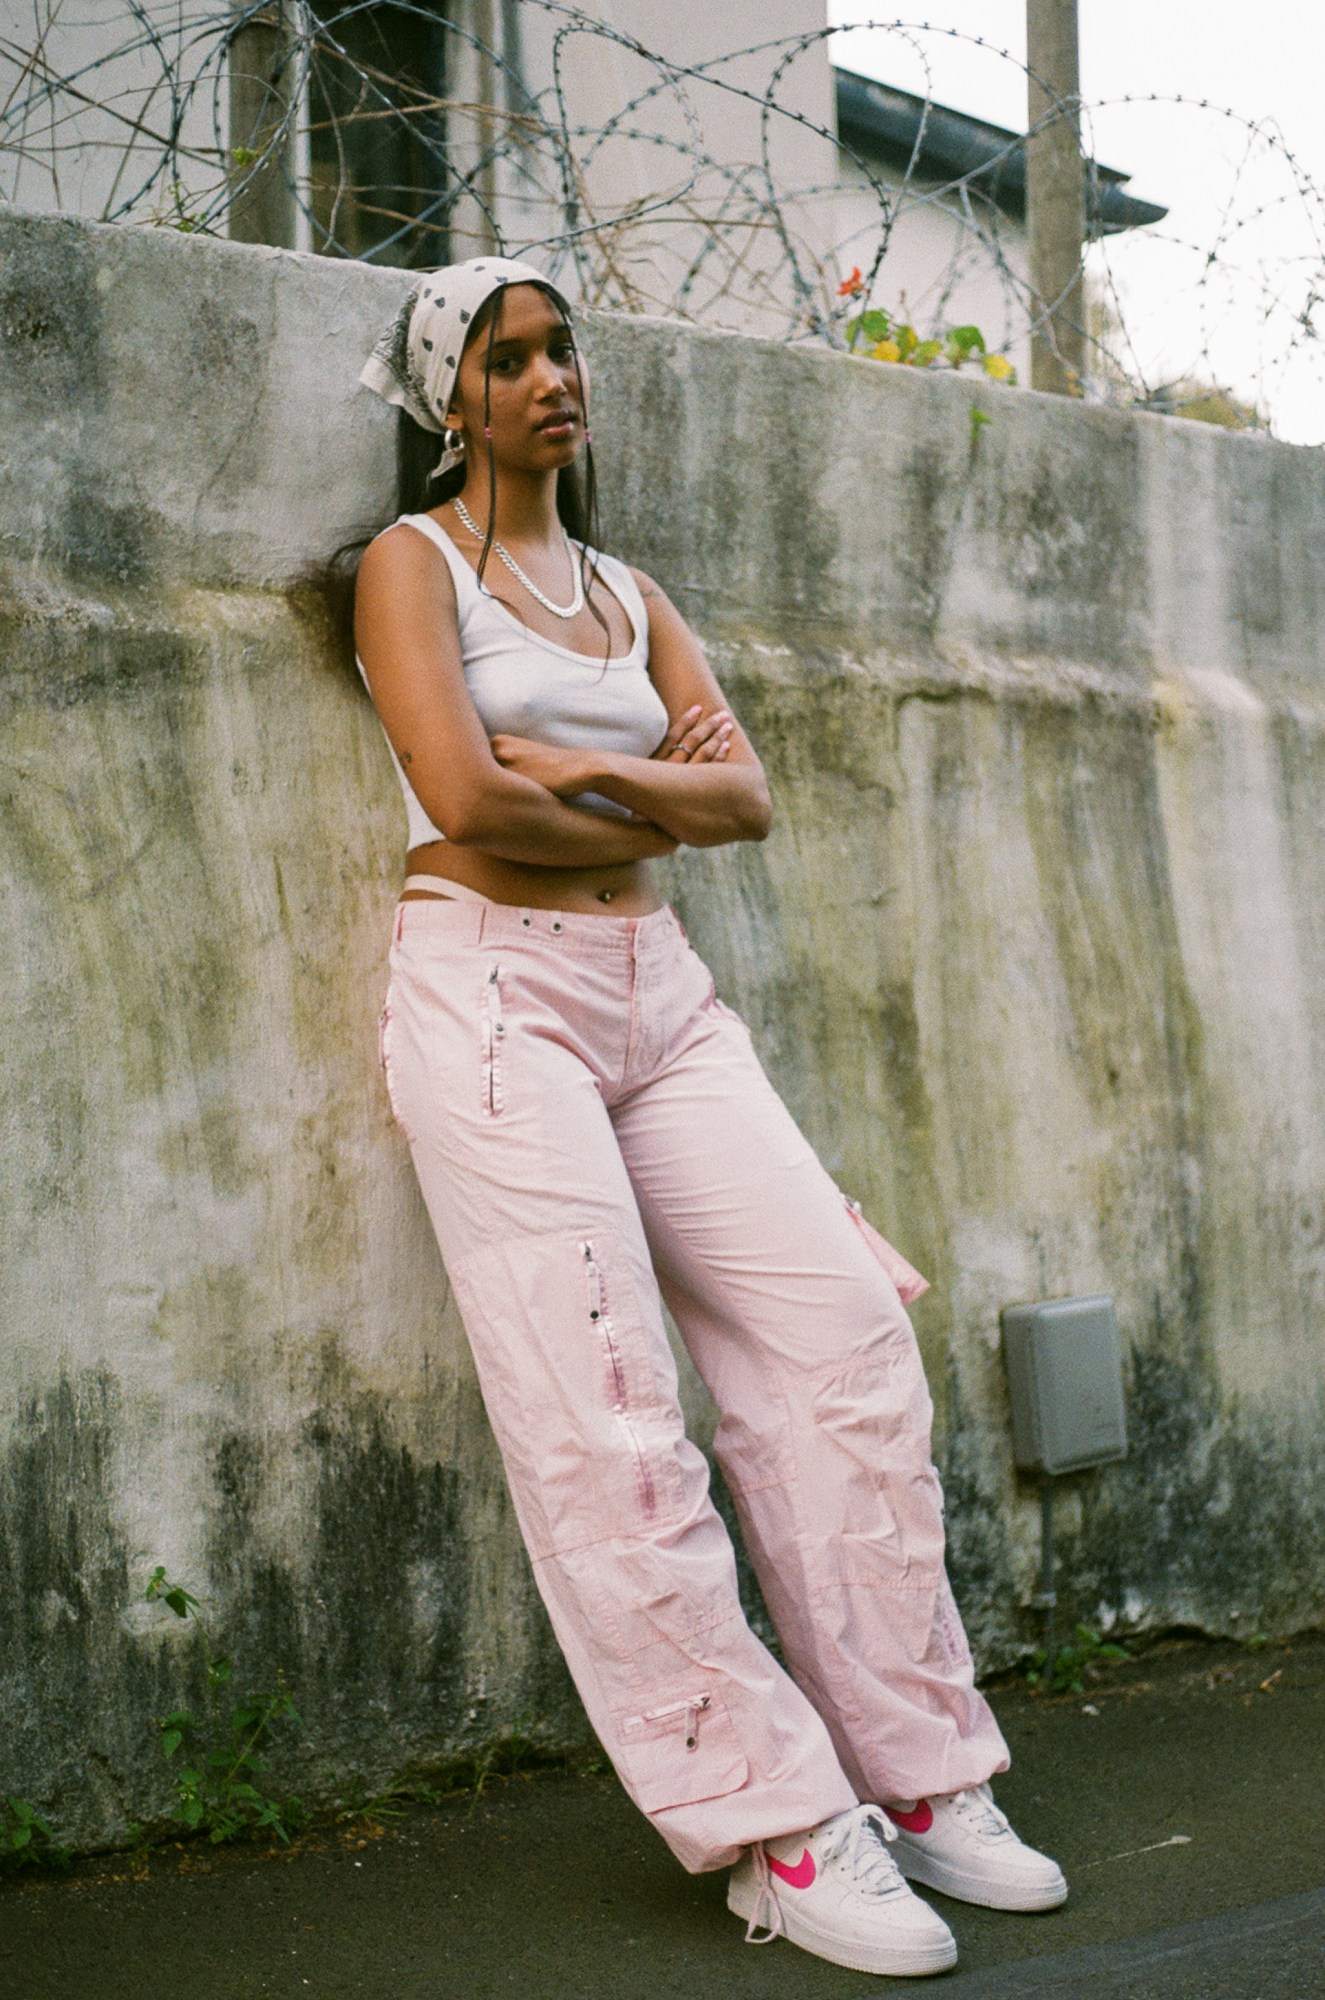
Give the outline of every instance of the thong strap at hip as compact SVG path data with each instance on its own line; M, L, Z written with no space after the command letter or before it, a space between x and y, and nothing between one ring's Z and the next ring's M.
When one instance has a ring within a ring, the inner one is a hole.
M467 886L451 880L427 874L409 874L402 885L404 890L424 891L441 898L487 903L492 900Z

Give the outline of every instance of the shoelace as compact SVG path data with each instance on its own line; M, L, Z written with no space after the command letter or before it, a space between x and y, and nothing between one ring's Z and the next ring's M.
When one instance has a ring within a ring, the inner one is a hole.
M830 1840L822 1851L822 1861L826 1866L845 1854L855 1883L866 1894L877 1899L906 1889L905 1881L886 1846L897 1838L896 1830L878 1805L866 1804L839 1816Z
M845 1855L856 1886L865 1894L878 1899L907 1889L904 1879L886 1848L896 1837L896 1830L879 1807L866 1803L837 1816L831 1837L820 1851L817 1864L824 1868ZM758 1886L757 1901L747 1926L745 1942L763 1945L774 1940L783 1931L781 1906L771 1881L764 1845L757 1844L751 1849Z
M758 1887L756 1902L748 1923L745 1938L745 1943L760 1945L774 1941L782 1932L782 1917L780 1905L771 1884L765 1849L762 1843L755 1843L750 1850ZM772 1914L765 1917L765 1909ZM756 1935L761 1929L764 1935Z
M978 1837L998 1838L1011 1833L1010 1822L994 1803L987 1787L960 1791L953 1796L953 1808Z

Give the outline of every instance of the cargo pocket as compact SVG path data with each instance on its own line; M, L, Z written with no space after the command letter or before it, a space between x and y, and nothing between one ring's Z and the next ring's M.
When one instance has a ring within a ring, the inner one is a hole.
M848 1212L875 1258L893 1283L904 1305L909 1305L930 1289L929 1281L910 1264L864 1217L859 1203L843 1193L842 1197Z
M675 1700L658 1704L643 1713L614 1717L616 1737L612 1758L631 1796L645 1813L656 1813L724 1796L744 1785L750 1773L732 1718L720 1695L701 1686Z
M503 1046L506 1029L501 989L501 974L499 964L493 963L485 980L481 1000L481 1108L487 1116L499 1116L503 1109Z

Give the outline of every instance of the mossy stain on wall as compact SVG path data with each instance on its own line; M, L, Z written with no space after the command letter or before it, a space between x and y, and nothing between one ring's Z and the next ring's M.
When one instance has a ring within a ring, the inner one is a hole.
M36 1802L60 1833L76 1841L104 1839L122 1826L126 1813L159 1811L167 1789L156 1759L153 1716L167 1712L168 1686L157 1647L136 1642L125 1629L124 1614L138 1582L117 1509L118 1459L126 1441L127 1405L117 1380L100 1370L59 1374L47 1391L24 1395L0 1462L0 1742L4 1742L5 1788Z
M20 217L20 233L0 262L0 345L8 349L32 411L39 418L104 401L107 385L103 298L97 284L97 261L88 240L72 230L66 236L60 257L41 256L34 229L25 245Z

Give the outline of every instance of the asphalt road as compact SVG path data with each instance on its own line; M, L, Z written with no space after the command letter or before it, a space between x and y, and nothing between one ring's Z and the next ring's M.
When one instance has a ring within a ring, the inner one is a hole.
M1035 1697L1017 1685L991 1691L1015 1758L997 1793L1021 1831L1063 1861L1073 1891L1063 1910L1034 1918L982 1911L937 1899L962 1946L958 1970L938 1980L875 1980L823 1964L782 1941L751 1949L725 1907L723 1877L686 1877L610 1778L509 1778L472 1801L414 1810L384 1827L361 1822L312 1829L293 1849L187 1847L81 1865L70 1877L12 1882L0 1891L0 1997L9 2000L423 2000L864 2000L867 1994L979 2000L1051 1995L1067 2000L1325 2000L1325 1639L1255 1653L1197 1644L1169 1645L1107 1672L1085 1697Z

